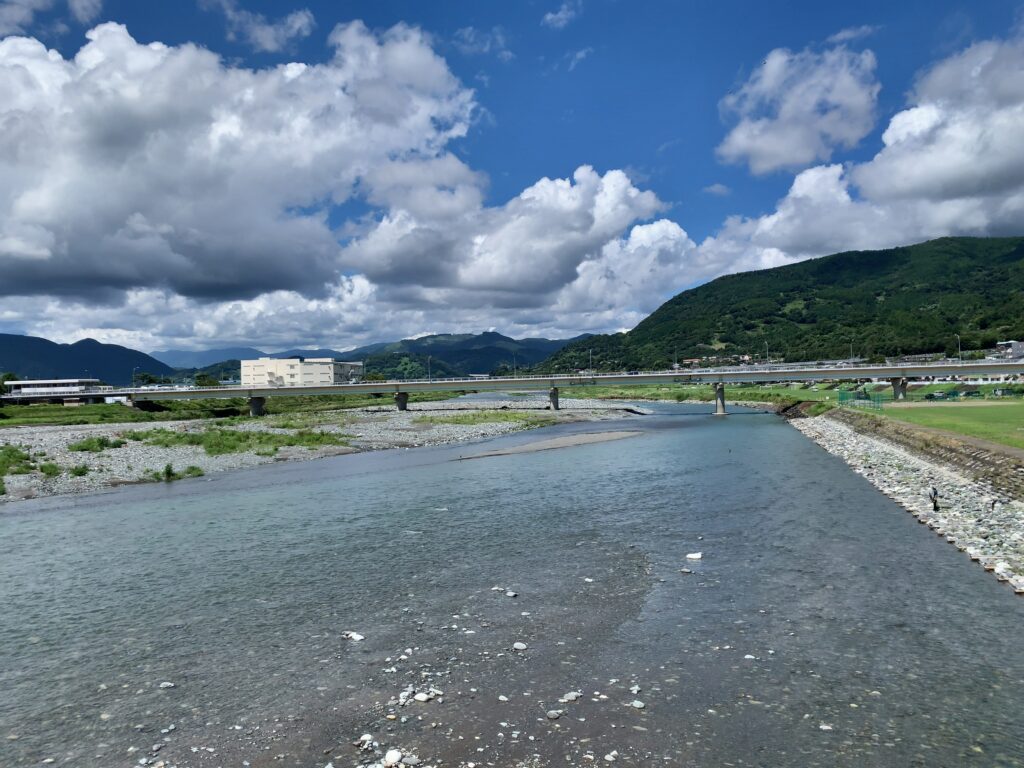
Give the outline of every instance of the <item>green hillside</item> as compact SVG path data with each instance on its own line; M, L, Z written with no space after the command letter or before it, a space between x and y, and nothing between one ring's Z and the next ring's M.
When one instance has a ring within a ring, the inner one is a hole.
M1024 339L1024 238L944 238L912 246L874 251L846 252L773 269L725 276L673 297L629 333L595 336L570 344L537 367L537 371L561 371L587 368L590 349L597 369L666 369L677 359L755 355L763 359L766 341L772 358L793 361L849 357L852 348L857 357L927 353L957 354L956 332L961 334L963 350L988 348L1007 338Z

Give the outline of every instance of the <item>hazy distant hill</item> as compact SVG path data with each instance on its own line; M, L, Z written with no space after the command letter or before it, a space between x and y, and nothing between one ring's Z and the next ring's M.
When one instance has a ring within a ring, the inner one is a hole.
M725 276L673 297L628 333L596 336L567 346L536 368L540 371L570 370L587 367L591 349L595 367L606 369L668 368L677 354L680 359L741 354L764 356L766 341L771 355L793 361L846 357L850 355L869 356L938 352L957 353L956 333L961 335L963 349L991 348L999 340L1024 338L1024 238L944 238L908 247L841 253L772 269Z
M92 339L86 339L70 344L58 344L43 338L0 333L0 372L13 372L21 379L64 378L99 378L107 383L117 385L130 383L134 368L136 374L147 373L161 376L173 373L171 367L142 352L117 345L100 343Z
M153 356L177 368L197 369L215 376L226 372L223 364L235 361L230 367L237 377L238 360L267 356L282 358L297 356L306 357L333 357L338 359L367 362L367 372L376 372L389 377L412 378L426 374L429 366L431 374L439 377L491 372L503 366L529 366L545 359L574 339L554 340L539 338L513 339L495 332L486 332L478 334L440 334L393 342L377 343L345 351L324 348L310 349L297 348L270 354L253 348L227 348L196 352L181 350L154 351Z
M495 332L485 332L478 334L445 334L428 336L359 348L341 354L349 359L358 360L372 356L408 354L424 358L429 355L434 360L439 360L462 374L489 373L503 366L529 366L546 359L574 339L555 340L540 338L513 339Z
M268 355L260 350L248 347L234 347L201 351L181 350L163 350L151 352L151 356L173 368L201 368L229 360L252 359Z

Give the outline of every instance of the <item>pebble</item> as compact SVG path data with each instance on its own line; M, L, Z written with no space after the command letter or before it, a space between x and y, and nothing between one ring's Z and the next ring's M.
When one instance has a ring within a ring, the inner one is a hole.
M637 700L633 700L630 704L630 706L636 709L644 709L646 705L643 701Z
M697 561L702 559L702 552L697 552L693 553L688 553L686 556L686 560Z
M528 647L526 643L522 642L515 642L512 646L513 649L517 651L525 651Z
M398 764L402 760L403 754L400 750L392 749L385 754L383 761L383 765L387 767L394 766Z
M363 640L366 638L363 635L353 631L345 631L340 634L343 638L354 642L358 642Z

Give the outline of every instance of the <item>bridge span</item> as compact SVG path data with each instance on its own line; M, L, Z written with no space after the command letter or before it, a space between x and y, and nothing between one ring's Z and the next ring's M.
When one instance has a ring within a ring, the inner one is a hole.
M595 374L568 374L482 378L457 378L369 382L316 386L237 386L150 388L95 388L76 393L81 400L126 397L132 404L151 401L238 398L248 399L252 416L263 415L267 397L354 394L392 394L399 409L406 410L410 393L436 391L548 390L552 409L559 409L559 389L565 387L650 385L655 384L710 384L716 388L716 413L725 415L725 384L812 381L886 381L892 384L895 399L905 398L908 381L955 377L988 378L1024 375L1024 360L984 360L980 361L946 361L931 363L871 365L808 364L758 366L738 366L703 369ZM22 403L51 400L53 395L18 394L0 396L0 402Z

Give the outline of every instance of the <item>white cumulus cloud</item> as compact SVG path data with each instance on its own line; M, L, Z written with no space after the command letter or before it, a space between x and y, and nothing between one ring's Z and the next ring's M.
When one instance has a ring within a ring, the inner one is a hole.
M562 29L569 25L580 13L581 7L579 3L567 0L560 5L557 11L548 12L543 15L541 22L542 25L553 29Z
M829 159L837 147L852 148L870 132L875 123L876 101L880 86L875 77L876 59L871 51L856 52L841 46L821 52L810 50L795 52L784 49L774 49L741 87L721 100L720 108L725 115L739 120L716 150L720 158L729 163L746 163L755 175L783 169L793 169Z
M297 10L275 21L269 21L261 14L252 12L239 7L237 0L203 0L204 5L219 9L227 20L230 39L241 39L258 52L278 52L284 50L295 40L309 36L315 27L315 19L311 11L304 9ZM94 0L76 0L81 4L88 4Z

